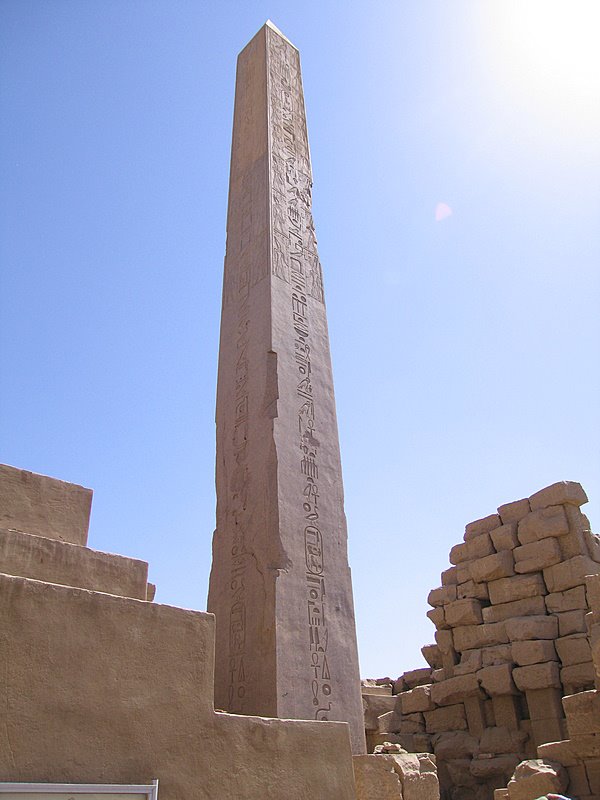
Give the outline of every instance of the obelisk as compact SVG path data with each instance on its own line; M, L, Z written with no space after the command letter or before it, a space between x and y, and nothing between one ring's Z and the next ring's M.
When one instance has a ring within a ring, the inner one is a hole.
M336 414L321 269L311 210L312 179L298 50L268 21L239 55L237 68L216 409L217 441L217 520L207 609L216 615L215 706L233 713L310 720L348 721L353 752L365 752L365 744L351 579L347 555L347 537Z

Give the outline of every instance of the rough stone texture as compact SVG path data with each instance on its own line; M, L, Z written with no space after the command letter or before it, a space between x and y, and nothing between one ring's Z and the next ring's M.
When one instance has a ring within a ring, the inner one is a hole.
M230 712L300 719L346 720L350 725L354 753L365 750L350 570L348 566L341 469L323 287L311 209L311 172L298 51L271 25L264 26L238 57L217 394L217 521L207 610L216 614L216 703Z
M584 633L576 633L563 638L558 638L555 643L556 650L563 666L574 664L586 663L592 660L591 651L588 636Z
M514 561L512 552L505 550L498 553L481 558L470 565L470 577L477 583L496 580L514 575Z
M27 533L81 545L87 545L88 530L93 491L81 486L5 465L0 465L0 528L8 528Z
M428 596L427 601L431 606L435 607L442 606L457 599L457 594L456 585L450 585L448 586L444 586L431 590Z
M519 763L508 785L509 800L532 800L548 793L561 794L566 788L568 781L568 777L565 770L560 764L540 759L532 759Z
M362 695L362 699L364 712L364 719L365 729L369 731L379 729L378 718L382 715L395 709L397 701L397 697L389 695L374 695L366 693Z
M568 521L563 506L551 506L549 507L532 512L521 520L518 525L518 537L521 544L523 545L549 537L559 537L569 533Z
M506 632L511 642L518 641L524 641L534 639L548 639L553 640L557 638L558 634L558 619L554 616L546 615L544 616L532 616L516 617L506 621Z
M477 678L475 674L469 674L467 675L454 677L431 686L431 699L435 705L442 706L452 705L470 696L480 696L481 692Z
M556 614L559 625L559 637L565 637L577 633L585 633L587 629L586 622L586 612L583 610L575 610Z
M421 652L426 661L434 669L442 668L442 655L439 646L436 644L431 644L429 645L425 645L421 648Z
M509 641L504 621L499 623L475 625L471 626L463 626L455 628L453 632L454 643L457 650L461 651L466 649L470 649L492 645L506 643Z
M529 641L514 641L512 644L512 653L513 659L518 666L524 666L547 661L557 661L557 654L554 641L542 639Z
M520 573L529 573L539 571L554 564L556 564L562 560L562 555L561 548L557 539L550 537L518 547L513 551L515 562L515 572Z
M147 584L148 564L142 561L92 550L88 548L54 539L8 530L0 530L0 572L12 575L31 578L43 581L93 590L143 600L147 600Z
M571 738L584 734L600 734L600 696L596 690L590 690L563 697L562 703L566 714L568 731Z
M449 559L451 564L456 565L469 560L475 560L494 553L495 549L488 534L481 534L475 538L460 544L455 545L450 552Z
M496 551L508 550L512 550L519 545L517 534L517 526L515 522L512 522L508 524L504 524L490 533L490 537Z
M544 488L532 495L529 499L529 503L532 510L543 508L554 505L571 504L576 506L580 506L588 502L588 498L580 483L569 481L561 481Z
M587 575L596 574L600 572L600 565L585 555L579 555L543 570L544 580L550 593L561 592L577 586L585 584L585 579Z
M517 686L522 692L530 689L557 688L561 687L559 670L559 666L557 662L545 662L522 667L516 667L513 671L513 678Z
M306 722L231 716L213 712L214 618L210 615L0 574L0 706L4 710L0 738L0 780L108 783L147 783L158 777L163 800L203 797L257 800L273 796L273 787L285 787L291 797L354 799L351 751L347 725L340 723Z
M512 670L511 665L507 664L493 666L487 667L478 672L477 677L480 682L483 689L492 697L502 695L517 694L517 690L512 678Z
M503 505L498 508L498 512L503 524L517 522L529 513L531 510L528 499L523 499L511 502Z
M464 706L462 703L443 707L424 713L427 733L434 733L448 731L458 731L467 729L467 724Z
M465 529L464 540L468 541L479 535L489 532L500 526L501 522L500 517L495 513L484 518L476 520L466 525Z
M417 754L362 755L354 757L354 768L356 784L356 800L439 800L439 786L433 757L427 753Z
M434 709L434 704L431 698L431 685L423 685L402 693L399 697L403 714L411 714L411 713L428 711Z
M483 621L487 623L500 622L515 617L544 614L546 610L543 596L537 595L530 597L515 601L488 606L482 610Z
M546 586L541 575L537 574L530 575L522 575L496 580L488 584L490 602L495 605L519 600L539 595L543 595L547 594Z
M588 606L587 604L585 586L581 585L562 592L548 594L545 598L545 603L548 613L553 613L562 612L579 609L584 609L587 611Z
M444 607L444 615L446 624L452 627L466 625L474 625L482 622L481 602L477 600L468 598L454 601L448 604Z

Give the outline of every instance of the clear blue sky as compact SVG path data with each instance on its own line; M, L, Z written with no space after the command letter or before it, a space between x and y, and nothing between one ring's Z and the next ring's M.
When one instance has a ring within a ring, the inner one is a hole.
M0 138L1 378L0 461L95 488L90 546L146 559L161 602L205 609L214 520L214 403L230 143L236 55L269 17L301 50L314 176L314 212L324 272L340 429L362 675L395 675L421 664L420 645L434 641L425 601L467 523L561 478L581 481L588 492L591 523L600 526L599 425L600 106L599 5L595 2L376 0L365 2L190 2L179 0L3 0L0 4ZM435 219L440 202L453 212L443 220Z

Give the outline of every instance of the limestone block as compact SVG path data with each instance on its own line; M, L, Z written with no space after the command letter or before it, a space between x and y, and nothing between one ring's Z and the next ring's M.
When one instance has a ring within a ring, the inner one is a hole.
M522 731L516 730L511 730L504 727L496 726L486 728L481 736L480 745L480 752L496 755L511 753L518 753L522 751L524 744L527 739L527 734Z
M547 688L527 690L526 695L527 704L531 720L543 720L551 718L560 719L564 717L561 688Z
M544 569L543 573L545 582L549 592L553 593L557 592L561 592L579 585L584 585L586 576L600 573L600 566L587 556L581 555Z
M445 622L451 627L466 625L480 624L482 620L481 602L475 599L469 598L457 600L444 606Z
M556 662L542 662L544 663L530 665L521 667L516 667L513 671L513 679L518 689L525 691L531 689L560 688L561 684L559 670L559 664Z
M509 800L533 800L549 793L561 794L566 788L568 784L568 776L561 764L540 759L532 759L519 763L508 785Z
M434 607L442 606L457 599L457 594L456 585L451 585L447 586L443 586L430 591L427 600L430 605Z
M494 720L497 726L503 727L512 730L519 730L519 710L516 697L511 695L493 696L492 701L494 716Z
M444 607L436 607L426 612L427 617L430 619L437 629L446 629L450 627L446 622L445 619Z
M354 755L353 760L354 773L356 788L356 800L403 800L400 778L394 768L393 756L384 755Z
M382 715L395 709L398 698L394 696L363 694L362 699L364 714L364 725L366 730L371 730L375 731L379 730L379 725L378 718Z
M482 534L488 533L492 530L500 526L501 522L500 518L497 514L493 514L486 517L467 524L465 528L464 540L468 541Z
M524 666L547 661L557 661L557 653L553 641L545 639L538 639L530 641L514 641L512 644L512 654L514 662L519 666Z
M482 667L487 667L505 663L512 663L512 652L510 644L503 644L484 648L481 650L482 656Z
M10 529L85 546L87 541L92 499L92 490L77 485L6 465L0 465L0 528Z
M509 695L518 693L512 677L512 668L510 664L502 664L485 668L477 672L477 677L486 693L492 697L502 695Z
M436 734L432 737L432 741L436 758L445 761L453 759L471 758L477 752L479 745L478 738L471 736L467 731L449 731Z
M562 638L558 638L555 642L556 651L562 663L563 667L575 664L585 663L592 660L590 646L588 638L585 633L576 633Z
M515 601L539 595L547 595L546 585L541 575L537 574L527 574L512 577L499 579L488 584L489 598L493 605Z
M432 669L438 669L442 667L442 655L439 646L436 644L428 644L430 645L425 645L420 649L423 656Z
M460 662L454 667L454 675L456 676L465 675L476 672L482 667L482 652L479 648L475 650L467 650L462 653Z
M545 639L554 640L558 635L558 621L555 615L542 615L538 616L530 615L532 616L516 617L505 621L506 631L511 643L515 641L523 641L537 639Z
M514 601L488 606L482 610L483 621L487 623L499 622L514 617L518 617L530 615L540 615L545 614L546 610L544 599L541 595L538 595Z
M494 553L495 550L489 534L485 533L474 538L457 545L452 548L450 552L449 559L451 564L457 565L463 562L477 559Z
M487 584L483 583L476 583L470 579L457 585L457 599L472 598L485 601L489 599Z
M567 517L563 507L559 505L555 505L532 512L521 520L518 525L518 538L522 546L523 545L549 537L559 537L569 533L569 529Z
M581 735L588 734L600 734L600 694L595 690L589 690L566 696L562 698L562 704L566 715L568 731L571 738Z
M521 759L520 753L502 755L489 758L480 756L472 761L470 767L471 774L477 779L481 781L485 781L504 776L506 783Z
M588 689L594 686L595 678L594 664L590 661L582 664L575 664L563 667L560 671L560 678L564 686L566 693L579 691L582 689Z
M513 552L515 563L515 572L520 574L540 571L561 561L563 556L561 550L558 540L552 536L544 539L526 544L516 548Z
M475 626L463 626L454 628L453 633L454 643L456 650L460 651L506 643L509 641L505 622L501 622L490 624L483 624Z
M584 586L577 586L565 591L547 594L545 598L545 602L548 613L554 613L563 612L580 609L587 609L586 591Z
M525 516L531 511L529 500L526 498L503 505L498 508L498 513L503 523L517 522Z
M588 498L583 488L579 483L570 481L563 481L550 485L530 496L529 501L532 510L540 509L561 504L568 504L579 506L588 502Z
M63 585L75 587L143 600L147 600L147 563L139 560L101 552L59 540L10 530L0 530L0 572L7 574Z
M439 800L439 786L435 761L435 756L428 753L407 753L390 756L395 762L394 770L399 775L402 789L403 800Z
M481 692L477 678L475 674L468 674L450 678L444 681L431 686L431 700L438 706L447 706L455 704L470 696L483 696Z
M410 714L418 712L422 712L431 710L435 707L431 697L432 685L420 685L411 690L404 692L398 696L403 714Z
M449 706L445 706L429 711L424 712L427 733L436 733L448 731L455 731L466 730L467 726L466 716L464 706L462 703Z
M577 633L584 633L587 631L586 620L586 612L583 610L575 610L555 614L559 623L559 636L562 637Z
M504 550L512 550L519 545L517 534L517 522L511 522L503 525L490 532L490 537L494 547L497 552Z
M470 568L471 577L476 583L492 581L508 577L514 575L514 562L512 552L507 550L481 558L471 563Z
M431 681L431 668L424 667L404 672L402 678L410 690L418 686L429 684Z
M443 586L456 585L458 582L457 571L456 567L452 566L441 573L441 582Z

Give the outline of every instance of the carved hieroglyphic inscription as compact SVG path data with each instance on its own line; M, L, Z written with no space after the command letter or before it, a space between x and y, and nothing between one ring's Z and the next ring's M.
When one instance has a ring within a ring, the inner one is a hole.
M333 707L332 683L327 654L329 639L326 611L326 570L324 537L320 525L319 498L319 442L316 434L318 422L313 391L311 350L312 346L308 297L323 303L323 287L311 209L311 178L298 53L278 36L272 35L269 41L269 87L271 122L271 202L273 231L272 270L274 275L290 284L290 333L293 337L297 379L296 393L298 426L296 442L291 444L298 451L298 503L302 511L302 520L305 557L305 601L307 632L307 676L310 680L314 718L326 720Z

